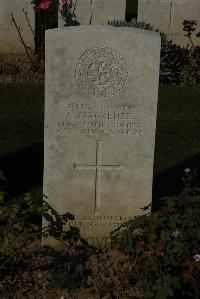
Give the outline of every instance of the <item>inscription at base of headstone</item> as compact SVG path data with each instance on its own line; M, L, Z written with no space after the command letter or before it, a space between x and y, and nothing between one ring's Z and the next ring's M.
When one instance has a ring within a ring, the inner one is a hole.
M109 232L118 227L124 222L142 213L142 208L151 203L156 120L159 74L160 48L160 34L148 31L130 28L116 28L109 26L79 26L46 31L46 71L45 104L45 149L44 172L44 193L50 205L60 214L69 212L75 216L75 220L68 222L68 226L78 226L82 235L91 242L100 245L108 238Z

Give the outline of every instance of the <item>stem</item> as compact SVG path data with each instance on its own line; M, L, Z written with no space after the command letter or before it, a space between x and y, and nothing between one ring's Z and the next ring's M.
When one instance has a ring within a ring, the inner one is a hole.
M26 12L23 8L23 12L25 16L26 21L33 35L34 40L35 38L35 33L32 27L28 18L28 15L27 10Z
M75 11L78 0L76 0L75 4L74 4L73 17L75 15Z
M25 43L21 34L20 27L18 27L18 25L16 23L13 13L11 13L11 18L18 32L21 42L25 49L27 55L31 64L33 70L34 68L35 70L35 67L32 59L28 51L28 48Z
M195 48L194 44L191 38L191 36L189 36L189 39L191 43L191 44L194 51Z

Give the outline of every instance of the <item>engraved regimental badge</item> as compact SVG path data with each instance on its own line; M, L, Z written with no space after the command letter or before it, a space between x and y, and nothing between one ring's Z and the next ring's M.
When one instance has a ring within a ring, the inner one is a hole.
M76 78L78 86L83 90L89 94L93 95L99 98L108 98L113 96L121 91L127 83L128 79L128 69L127 65L122 56L121 56L116 53L111 49L107 47L96 47L86 51L80 58L77 63L75 73Z

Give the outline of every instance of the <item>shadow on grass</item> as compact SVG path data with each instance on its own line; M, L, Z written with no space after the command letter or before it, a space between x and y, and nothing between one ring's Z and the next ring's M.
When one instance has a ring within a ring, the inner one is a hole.
M44 157L43 143L39 143L31 147L24 149L12 154L10 154L0 158L0 170L3 171L7 181L5 182L4 186L11 196L16 196L23 193L27 192L32 189L42 184L43 178L43 155Z
M5 156L0 159L0 170L3 171L7 180L4 186L11 196L16 196L23 193L28 192L36 187L41 186L43 181L43 143L39 143L29 148L24 149L12 154ZM153 203L153 211L158 207L158 199L164 196L169 196L178 195L183 189L184 185L182 179L183 173L185 168L197 169L199 174L200 168L200 153L197 154L183 163L177 165L154 177L153 182L153 189L152 193Z
M179 164L174 167L167 170L161 174L154 176L153 181L153 189L152 193L153 203L153 210L156 210L158 206L158 201L156 200L162 197L167 196L179 195L182 190L183 190L184 184L182 180L184 169L189 168L192 170L196 169L196 170L198 174L197 180L200 184L200 153L199 153L194 156L180 164Z

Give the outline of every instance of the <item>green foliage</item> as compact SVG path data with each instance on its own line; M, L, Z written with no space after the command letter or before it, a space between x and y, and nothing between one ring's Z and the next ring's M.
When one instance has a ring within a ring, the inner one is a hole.
M7 192L2 189L4 177L1 174L0 181L0 191L1 189L0 196L0 221L1 227L0 244L0 279L4 278L8 275L12 275L16 271L23 268L25 263L26 270L31 259L27 260L25 257L28 253L25 248L27 247L36 240L40 239L41 235L41 226L42 204L42 200L38 198L34 198L28 193L23 196L19 196L18 198L11 198ZM12 293L14 291L10 289L8 291Z
M159 210L145 215L136 217L111 233L112 249L108 255L89 245L86 240L81 237L79 229L71 225L76 218L68 212L60 215L46 202L32 197L30 194L11 200L6 192L1 192L1 213L0 220L3 225L3 232L1 236L0 267L0 277L2 278L18 269L24 260L24 253L23 249L26 244L40 238L41 234L45 237L52 237L66 246L62 254L54 251L53 258L49 270L51 285L58 289L67 289L70 293L80 288L90 288L98 294L98 286L103 287L102 294L112 294L113 283L124 285L122 289L137 283L142 286L145 298L165 299L170 298L199 298L198 282L200 277L199 273L200 249L199 243L200 239L199 228L200 223L199 202L200 196L199 177L196 171L186 168L183 176L184 188L178 197L168 197L160 199L161 205ZM41 220L42 212L46 225L41 231ZM4 176L0 172L0 181L5 180ZM124 268L120 269L124 261ZM15 244L17 239L19 244Z
M44 202L43 206L44 206L43 214L44 220L46 220L47 224L43 229L42 234L44 238L51 236L55 238L58 241L62 242L68 240L70 244L74 244L78 242L82 243L87 245L87 241L81 238L79 229L73 226L69 226L68 230L65 229L65 227L69 221L71 221L75 220L75 216L68 212L67 212L61 215L60 215L46 202Z
M112 246L119 249L128 254L134 265L130 272L130 278L141 282L144 288L145 298L155 298L159 299L174 298L198 298L199 294L198 283L200 276L198 260L200 247L199 245L200 237L199 231L200 219L200 202L200 191L196 184L195 172L191 172L191 169L186 169L183 178L185 184L185 188L179 197L161 199L162 205L159 211L137 217L126 223L120 228L112 233Z
M189 38L191 38L191 37L196 30L197 22L194 20L184 20L183 25L183 31L186 32L185 35L186 36ZM193 45L192 41L191 42Z
M7 192L3 191L0 194L0 220L3 232L0 236L1 247L0 248L0 279L12 274L15 269L19 269L24 266L25 256L24 248L36 240L41 239L41 236L46 237L50 236L61 242L65 242L67 252L54 255L54 260L49 271L52 283L56 287L62 289L68 289L69 291L73 291L83 285L88 272L85 266L85 262L91 254L95 252L93 247L89 246L86 240L83 239L80 235L79 229L72 226L66 231L64 228L68 221L72 221L75 219L73 215L67 212L61 215L60 215L44 201L42 199L34 198L28 193L15 199L9 197ZM42 215L47 223L46 227L42 229L41 225ZM3 181L5 179L2 173L0 171L0 180ZM29 261L26 261L26 267L28 265ZM14 290L10 290L12 295Z
M141 29L149 30L154 31L154 27L149 23L142 22L138 22L136 19L132 19L131 22L121 21L118 20L108 21L108 25L111 25L117 27L125 27L123 26L133 27ZM158 31L157 29L156 31Z
M182 74L182 80L185 85L190 86L200 86L200 47L194 45L193 38L194 34L198 37L200 36L200 32L196 34L196 27L197 23L195 20L189 21L191 20L184 20L183 25L183 31L185 32L185 36L188 37L190 48L188 51L187 59L187 63L184 68Z
M55 267L52 272L51 277L53 284L57 289L67 289L72 292L84 285L83 281L84 277L84 265L78 261L74 258L71 258L67 260L60 260L58 264Z
M71 213L67 212L61 215L60 215L51 207L45 202L45 211L43 214L44 219L49 223L43 228L43 237L52 237L63 244L64 242L66 245L66 252L63 253L55 260L53 268L51 271L51 279L52 283L56 288L61 289L67 289L70 291L74 291L84 285L89 272L87 269L85 264L89 257L97 251L93 246L90 246L86 240L81 237L80 232L78 228L73 226L69 226L66 230L66 226L70 220L71 221L75 220L75 218Z
M62 17L64 21L64 26L72 26L80 24L78 21L73 20L73 18L76 18L75 12L76 4L73 3L73 1L68 1L64 3L62 3L61 14Z
M10 254L15 252L16 248L15 243L15 239L23 233L24 240L29 241L37 239L41 234L41 219L40 221L42 210L41 205L42 201L32 198L30 194L25 194L24 197L21 196L16 199L8 200L6 192L2 192L3 194L3 198L1 198L0 209L0 222L2 225L3 233L0 237L0 243L1 245L0 250L0 254Z
M161 50L160 71L160 83L164 85L179 85L181 82L181 75L183 71L184 67L187 63L187 60L188 50L184 49L168 40L167 35L164 33L160 33L161 37Z
M197 22L195 21L185 20L183 23L183 31L186 32L185 36L188 37L190 46L189 48L183 48L173 43L168 38L166 34L160 31L161 41L161 47L160 70L160 83L164 85L173 85L196 86L200 86L200 47L198 46L195 47L191 37L194 33L198 38L200 35L200 33L195 34ZM154 28L151 24L143 22L138 22L133 18L131 22L121 21L113 20L115 21L109 21L108 24L117 27L121 27L125 26L138 28L153 31L159 32L159 30Z
M160 32L161 40L161 46L160 69L160 83L164 85L176 85L180 84L181 78L181 73L186 63L186 57L187 51L186 51L179 46L175 44L172 43L172 41L169 41L166 34L162 32ZM159 30L154 28L151 24L143 22L138 22L134 19L133 18L131 22L117 21L116 20L109 22L109 25L120 27L126 26L131 27L153 31L159 32Z

